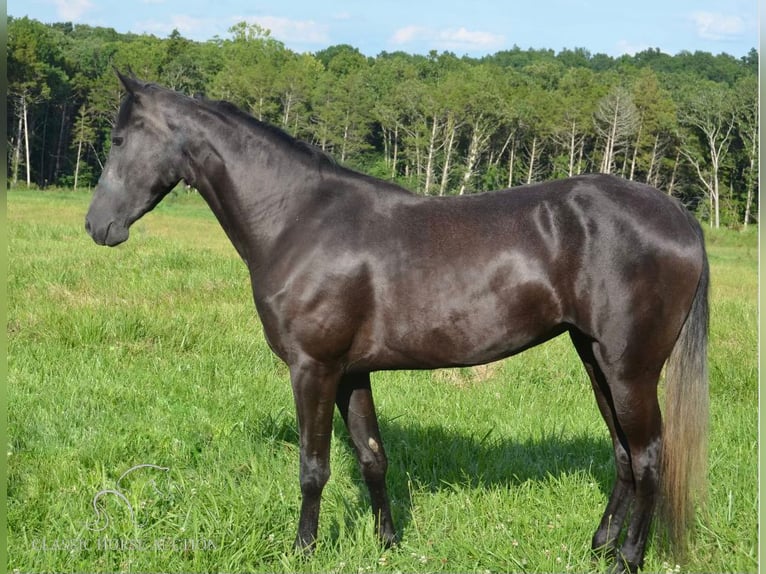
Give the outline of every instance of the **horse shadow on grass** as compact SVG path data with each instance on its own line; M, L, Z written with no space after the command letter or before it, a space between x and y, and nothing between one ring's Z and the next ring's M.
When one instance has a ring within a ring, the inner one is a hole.
M458 488L472 490L503 488L512 489L529 481L544 482L575 474L585 474L588 481L595 483L606 498L610 494L615 475L611 444L605 428L603 437L584 435L567 437L561 432L553 431L535 439L496 435L492 432L479 435L455 431L443 426L420 426L415 422L405 423L399 419L380 422L381 433L389 463L387 481L398 535L406 531L412 520L412 489L433 493ZM336 420L335 437L352 451L351 442L342 421ZM369 498L358 468L352 470L360 491L360 500L369 507Z
M605 498L609 496L615 475L611 445L605 428L603 436L580 435L570 436L554 429L538 438L520 439L491 432L480 435L456 431L445 426L421 426L415 421L398 418L393 420L380 420L380 429L389 463L387 481L397 533L401 538L412 521L412 490L435 493L457 487L470 490L501 488L513 489L529 481L544 482L576 474L583 474L600 489ZM341 464L331 459L333 474L350 473L359 489L359 496L345 502L351 510L358 504L358 512L346 512L343 529L347 531L359 526L360 515L368 519L370 500L357 464ZM282 441L298 445L298 437L294 419L289 416L281 416L266 423L262 438ZM334 416L334 439L347 453L346 462L355 460L350 437L340 417ZM334 524L330 529L330 544L335 544L341 536L341 524Z

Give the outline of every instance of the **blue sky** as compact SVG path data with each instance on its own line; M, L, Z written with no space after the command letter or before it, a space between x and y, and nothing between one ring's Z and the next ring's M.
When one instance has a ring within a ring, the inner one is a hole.
M433 49L454 51L457 55L481 56L513 47L560 49L582 47L593 53L630 54L651 47L670 54L698 50L742 56L758 44L758 0L645 0L630 2L607 0L322 0L256 1L234 0L7 0L7 14L16 17L26 16L45 22L66 21L113 28L120 32L149 33L165 38L175 27L185 37L199 41L228 36L227 29L238 21L256 22L271 30L273 36L295 51L316 51L335 44L351 44L367 55L374 56L385 50L424 54Z

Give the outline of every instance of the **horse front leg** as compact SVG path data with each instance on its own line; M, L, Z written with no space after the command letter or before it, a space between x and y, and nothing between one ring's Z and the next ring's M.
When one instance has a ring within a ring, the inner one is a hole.
M322 491L330 476L330 444L334 406L340 374L339 370L306 358L290 366L291 379L298 421L300 444L300 483L302 502L295 547L308 552L312 551L317 537L319 514Z
M338 408L345 422L354 446L362 475L369 490L377 536L386 547L396 543L396 538L386 486L386 475L388 463L380 433L372 395L369 373L356 373L344 376L341 381L336 400Z

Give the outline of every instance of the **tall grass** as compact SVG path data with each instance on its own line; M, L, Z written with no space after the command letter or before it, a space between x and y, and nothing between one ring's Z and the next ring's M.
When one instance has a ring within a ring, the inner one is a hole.
M10 571L193 572L379 572L590 571L604 567L589 553L589 541L603 510L614 476L610 447L582 366L565 337L483 369L378 373L373 378L383 436L390 459L389 486L401 544L387 551L376 545L367 496L342 424L336 419L331 457L333 474L324 494L317 553L307 561L291 552L299 508L297 433L287 370L269 351L253 308L246 269L206 208L196 196L172 196L132 228L131 241L115 249L98 248L82 230L87 194L11 191L8 196L10 272L8 277L9 401L8 567ZM710 502L697 524L697 535L684 571L755 572L757 535L756 235L719 232L708 236L712 272ZM654 543L646 556L646 571L668 571L676 568Z

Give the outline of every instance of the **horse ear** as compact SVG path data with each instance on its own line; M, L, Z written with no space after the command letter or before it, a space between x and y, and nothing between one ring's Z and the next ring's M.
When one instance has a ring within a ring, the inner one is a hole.
M138 80L135 77L130 69L128 69L128 75L121 73L115 66L114 70L120 81L128 93L135 95L144 85Z

